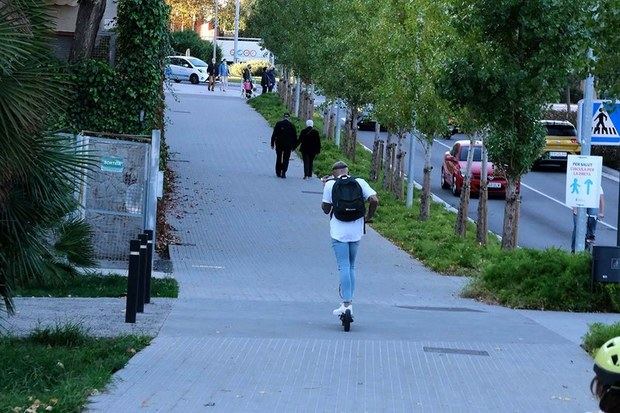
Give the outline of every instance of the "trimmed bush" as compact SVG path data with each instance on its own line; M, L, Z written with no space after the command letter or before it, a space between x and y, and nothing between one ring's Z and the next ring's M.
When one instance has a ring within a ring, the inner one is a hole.
M192 30L186 30L182 31L178 31L170 33L170 40L171 46L174 51L175 55L184 55L189 47L191 56L198 58L206 62L210 62L213 56L213 44L209 41L201 39L197 33ZM219 46L216 51L216 58L218 62L221 61L222 54Z
M557 249L538 250L528 249L520 249L499 254L484 267L480 276L474 278L463 295L516 308L571 311L619 311L618 301L614 298L620 291L616 285L596 286L593 292L590 287L590 272L591 258L587 253L573 254Z
M241 77L245 68L249 63L252 68L251 73L252 71L252 76L258 76L262 75L263 70L269 66L269 62L265 60L253 60L241 63L237 63L230 65L230 72L231 76Z

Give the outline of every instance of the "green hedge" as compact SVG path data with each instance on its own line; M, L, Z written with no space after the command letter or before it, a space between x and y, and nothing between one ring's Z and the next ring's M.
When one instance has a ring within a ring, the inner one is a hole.
M265 60L252 60L242 63L237 63L230 65L230 72L231 76L240 77L242 76L244 70L249 63L252 67L251 71L253 76L258 76L262 75L264 69L269 66L269 62Z
M480 275L474 279L464 292L466 296L499 303L510 307L549 310L576 311L620 311L620 289L615 285L597 285L591 292L590 283L591 275L590 271L591 257L588 253L573 254L557 249L537 250L524 248L509 252L503 252L485 266Z
M190 49L191 56L198 58L208 63L213 57L213 43L209 41L201 39L197 33L189 29L188 30L172 32L170 35L170 43L175 55L185 55L187 49ZM221 61L222 55L221 49L217 46L216 53L217 62Z
M591 354L594 355L594 352L601 347L604 343L613 338L620 336L620 322L611 324L595 323L591 325L587 334L583 338L583 342L582 347Z

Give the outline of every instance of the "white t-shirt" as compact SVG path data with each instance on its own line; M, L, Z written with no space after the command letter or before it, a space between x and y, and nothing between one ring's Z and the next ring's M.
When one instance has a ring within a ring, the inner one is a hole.
M330 220L330 232L331 238L335 239L341 242L358 242L362 237L364 229L364 219L363 217L357 220L348 222L340 221L333 215ZM324 186L322 202L332 204L332 190L336 180L329 180ZM374 191L364 179L356 178L362 189L364 198L366 201L371 196L376 195L376 191Z

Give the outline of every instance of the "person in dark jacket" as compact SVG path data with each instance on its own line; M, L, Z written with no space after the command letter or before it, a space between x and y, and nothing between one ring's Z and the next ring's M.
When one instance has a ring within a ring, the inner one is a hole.
M269 93L273 92L274 87L276 82L276 76L275 69L272 65L267 72L268 80L268 91Z
M215 81L215 79L218 73L218 67L216 63L216 59L214 57L209 64L207 68L208 78L208 90L210 91L214 91Z
M313 173L313 162L315 157L320 153L321 147L320 136L317 130L312 126L314 125L312 120L306 120L306 128L301 131L298 143L300 146L300 151L302 155L304 166L304 179L311 178Z
M262 94L263 94L267 93L269 84L268 68L264 68L262 72L261 79Z
M275 167L277 176L281 178L286 178L286 174L288 167L291 151L297 146L297 134L295 126L289 120L290 115L285 112L284 117L281 121L277 122L274 128L271 139L271 148L275 149L277 157Z

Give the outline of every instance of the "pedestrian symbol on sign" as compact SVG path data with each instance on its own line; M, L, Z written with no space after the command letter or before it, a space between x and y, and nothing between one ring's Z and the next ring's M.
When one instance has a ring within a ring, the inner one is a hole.
M615 137L619 136L617 129L603 105L601 105L597 112L594 116L593 121L593 125L592 134L598 136L606 136Z
M578 183L578 181L576 177L573 182L570 187L571 187L571 193L574 193L579 194L579 190L580 186Z

